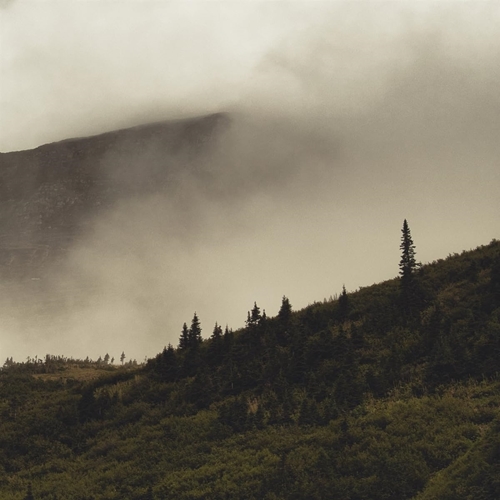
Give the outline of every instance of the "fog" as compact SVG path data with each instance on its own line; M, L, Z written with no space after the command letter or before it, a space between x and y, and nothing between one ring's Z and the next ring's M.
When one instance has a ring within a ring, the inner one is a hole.
M401 222L407 217L420 261L427 262L489 242L499 236L500 78L500 7L495 3L457 3L237 2L129 2L125 4L86 2L12 2L1 3L1 40L0 149L4 151L31 148L47 142L165 119L225 110L231 118L230 127L217 138L215 148L201 158L172 157L172 176L166 192L123 198L93 223L62 265L53 270L51 282L55 297L65 297L57 310L40 321L26 316L22 297L5 297L0 356L19 358L47 353L96 358L108 352L117 359L121 352L140 361L159 352L169 341L176 346L183 322L189 323L195 310L201 320L204 338L210 335L215 322L241 328L254 301L272 317L286 294L295 310L340 292L344 283L348 291L397 276ZM153 148L139 170L132 157L111 150L101 164L116 182L132 186L150 174L158 162Z

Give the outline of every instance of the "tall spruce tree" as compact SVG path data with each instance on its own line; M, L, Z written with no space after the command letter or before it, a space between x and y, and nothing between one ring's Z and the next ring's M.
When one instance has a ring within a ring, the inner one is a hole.
M222 361L223 349L224 348L223 333L222 327L216 322L214 328L210 341L208 349L209 357L209 363L214 366L218 365Z
M202 343L201 330L200 322L198 318L196 311L193 317L189 331L188 342L188 346L191 348L196 348Z
M399 265L401 281L401 293L402 305L406 312L411 312L416 301L416 296L415 275L419 265L415 258L415 246L412 239L410 229L406 218L403 223L401 242L400 246L401 252L401 259Z
M179 344L178 346L180 350L184 350L188 348L189 346L189 330L186 323L184 323L182 329L181 334L179 340Z
M276 339L280 345L285 345L290 339L292 335L292 307L289 300L286 296L282 296L282 303L277 317L278 319L278 327L276 330Z
M411 280L417 267L415 256L415 246L412 239L410 229L406 218L403 223L401 242L400 248L402 252L401 260L399 265L400 271L400 275L403 281L407 281Z
M288 323L290 320L292 313L292 307L289 300L286 296L282 296L282 302L278 315L279 320L284 323Z
M248 312L247 317L246 325L247 327L256 326L261 322L262 316L260 312L260 308L257 306L256 302L254 302L254 306L251 311Z
M223 333L222 328L216 321L214 328L211 338L211 340L215 343L216 343L222 340Z
M349 311L349 298L346 290L345 285L343 285L342 292L338 300L339 320L344 321L347 319Z

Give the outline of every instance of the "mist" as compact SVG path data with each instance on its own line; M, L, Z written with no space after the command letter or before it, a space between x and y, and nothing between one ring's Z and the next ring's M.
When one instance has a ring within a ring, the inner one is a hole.
M409 221L419 260L424 263L484 244L499 236L500 68L499 7L493 3L410 4L259 2L228 4L205 2L160 7L148 2L131 3L124 7L71 4L72 8L13 2L2 4L2 27L11 19L16 27L45 8L39 33L10 36L16 41L2 56L2 76L7 75L7 90L2 90L2 135L2 150L22 149L57 140L165 119L224 110L230 118L229 124L202 158L183 152L170 158L169 183L161 192L133 194L133 187L152 176L160 161L154 148L139 157L148 160L138 165L131 151L109 151L100 165L127 194L94 220L60 266L54 267L49 285L55 307L34 321L24 298L13 295L2 299L3 319L0 355L23 359L28 355L61 354L78 357L124 354L139 361L160 351L169 342L176 346L182 325L198 313L206 339L216 323L239 329L255 301L270 316L276 315L284 294L296 310L339 293L345 283L348 292L398 275L400 231L404 217ZM43 61L65 68L57 93L40 64L28 58L36 35L48 43L39 50ZM22 100L12 68L18 66L17 79L35 75L43 90L31 100ZM69 60L81 61L93 80L82 84L80 68L65 66ZM137 48L125 40L133 28L138 35ZM90 31L72 19L77 13L90 23ZM56 18L62 23L62 34L51 34ZM113 26L110 15L118 13L123 24ZM94 43L76 44L94 34Z

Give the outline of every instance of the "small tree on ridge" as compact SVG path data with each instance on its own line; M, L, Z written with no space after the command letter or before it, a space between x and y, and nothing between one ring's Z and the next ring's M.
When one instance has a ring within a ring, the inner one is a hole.
M406 312L410 312L416 300L416 291L415 274L419 267L419 265L415 258L415 246L412 239L410 229L407 220L405 219L403 224L400 248L402 253L399 265L401 281L401 292L402 304Z

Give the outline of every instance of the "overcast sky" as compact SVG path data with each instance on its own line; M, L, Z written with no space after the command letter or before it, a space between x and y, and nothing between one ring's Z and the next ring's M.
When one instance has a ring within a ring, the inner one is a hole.
M251 186L244 197L199 209L205 228L187 250L182 240L165 243L171 262L169 291L157 291L173 311L162 333L150 328L139 344L134 336L145 320L139 315L103 321L108 332L123 332L125 323L134 325L122 347L139 358L156 353L168 341L176 344L181 325L197 310L207 337L215 321L239 328L255 300L275 316L284 293L296 309L339 292L343 283L350 290L396 276L398 270L400 229L404 218L408 218L417 249L417 256L423 263L484 244L500 236L500 63L500 2L477 2L155 1L0 0L0 151L20 150L71 137L89 135L151 121L227 110L247 116L246 124L232 137L234 148L220 157L221 181L237 191L236 178ZM77 349L53 336L49 342L36 342L39 355L63 346L67 354L96 356L116 346L116 334L96 334L89 342L80 341ZM290 166L280 185L273 180L271 188L258 181L282 166L285 158ZM0 355L25 354L27 347L10 336ZM130 284L151 273L139 266L130 277ZM103 310L85 315L95 317L90 330L98 332ZM131 308L121 300L112 315ZM184 285L196 278L198 285L193 291ZM101 235L110 228L109 220L100 226ZM174 212L172 225L185 219ZM85 337L85 328L78 327L78 336ZM156 252L148 256L158 265ZM113 269L110 280L122 271ZM106 265L117 260L110 254ZM117 293L115 285L107 293Z
M0 150L5 151L30 147L74 135L93 133L151 119L216 110L240 99L252 83L258 67L271 50L285 40L303 36L303 31L320 22L328 6L320 4L308 6L295 2L284 3L244 1L161 1L131 0L120 2L102 0L98 1L3 0L1 16L1 111L2 123Z
M67 0L0 0L0 118L0 152L28 148L71 136L98 132L152 119L221 109L234 102L256 100L255 104L268 104L259 91L281 100L280 105L312 104L311 92L320 107L332 106L332 93L319 87L325 84L340 91L335 105L364 105L362 97L372 98L387 90L384 79L397 63L401 66L413 63L415 43L427 43L427 51L443 50L458 63L470 62L471 68L498 54L498 38L499 2L439 2L235 1Z

